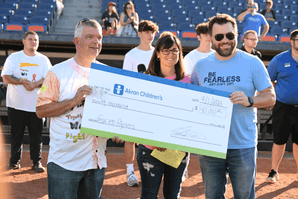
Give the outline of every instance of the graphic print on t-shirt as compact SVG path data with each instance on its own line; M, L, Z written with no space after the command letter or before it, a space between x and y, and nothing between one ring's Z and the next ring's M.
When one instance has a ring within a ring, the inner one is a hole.
M240 76L217 76L216 72L209 72L207 77L204 77L204 83L207 83L209 87L210 86L227 86L234 85L234 82L239 82L241 81Z
M39 67L39 65L38 64L26 63L20 63L20 78L26 80L28 80L32 82L37 81L36 77L38 76L34 73L30 72L30 67Z

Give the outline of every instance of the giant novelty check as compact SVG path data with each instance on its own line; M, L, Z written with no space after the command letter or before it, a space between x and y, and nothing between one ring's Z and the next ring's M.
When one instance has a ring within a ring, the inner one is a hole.
M90 70L89 85L93 87L92 94L86 97L81 129L82 133L110 138L117 136L126 141L200 154L221 158L226 158L227 146L233 105L229 99L229 93L180 82L162 78L129 71L98 64L92 64Z

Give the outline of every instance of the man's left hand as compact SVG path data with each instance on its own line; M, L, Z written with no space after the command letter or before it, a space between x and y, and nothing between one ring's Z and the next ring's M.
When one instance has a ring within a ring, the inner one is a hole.
M28 80L23 80L23 85L27 91L31 91L35 89L35 85L34 82L32 82Z
M230 99L233 104L241 104L241 105L246 107L250 105L249 100L248 102L248 97L243 93L245 92L240 91L236 91L234 92L230 95Z
M260 35L258 38L261 43L264 37L263 35Z

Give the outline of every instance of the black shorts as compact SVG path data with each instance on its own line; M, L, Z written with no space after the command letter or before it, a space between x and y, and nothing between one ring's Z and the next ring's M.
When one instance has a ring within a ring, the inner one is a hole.
M286 144L289 137L292 132L292 142L298 144L298 105L289 105L276 101L276 103L273 110L273 117L272 124L274 136L273 142L276 144L281 145Z
M111 23L108 21L104 21L104 29L108 30L106 29L109 27L111 27ZM113 28L116 29L116 28L117 27Z

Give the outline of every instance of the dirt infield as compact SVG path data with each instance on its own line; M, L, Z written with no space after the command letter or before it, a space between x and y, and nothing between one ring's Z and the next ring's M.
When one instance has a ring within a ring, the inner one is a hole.
M298 182L294 181L296 173L296 167L294 159L283 159L280 168L280 180L275 184L268 184L264 182L268 174L270 167L270 159L265 158L261 159L259 158L257 162L256 196L259 199L298 199ZM10 188L10 193L8 198L13 199L47 199L47 177L46 172L41 174L36 174L31 168L31 162L29 159L29 152L24 152L21 162L22 169L6 171L1 174L1 183L5 182ZM108 154L108 167L107 169L102 193L103 199L135 199L140 197L141 187L128 187L126 184L126 175L124 155L122 154ZM197 156L192 156L189 167L189 178L183 184L181 195L181 199L191 199L189 198L202 199L204 198L204 189ZM233 198L233 192L230 182L227 187L226 198ZM43 152L43 157L42 162L45 167L46 164L47 156L47 152ZM2 166L8 162L9 152L6 152L6 156L5 161L1 163ZM139 172L137 167L135 167L136 174L139 178ZM158 198L163 198L161 190Z

